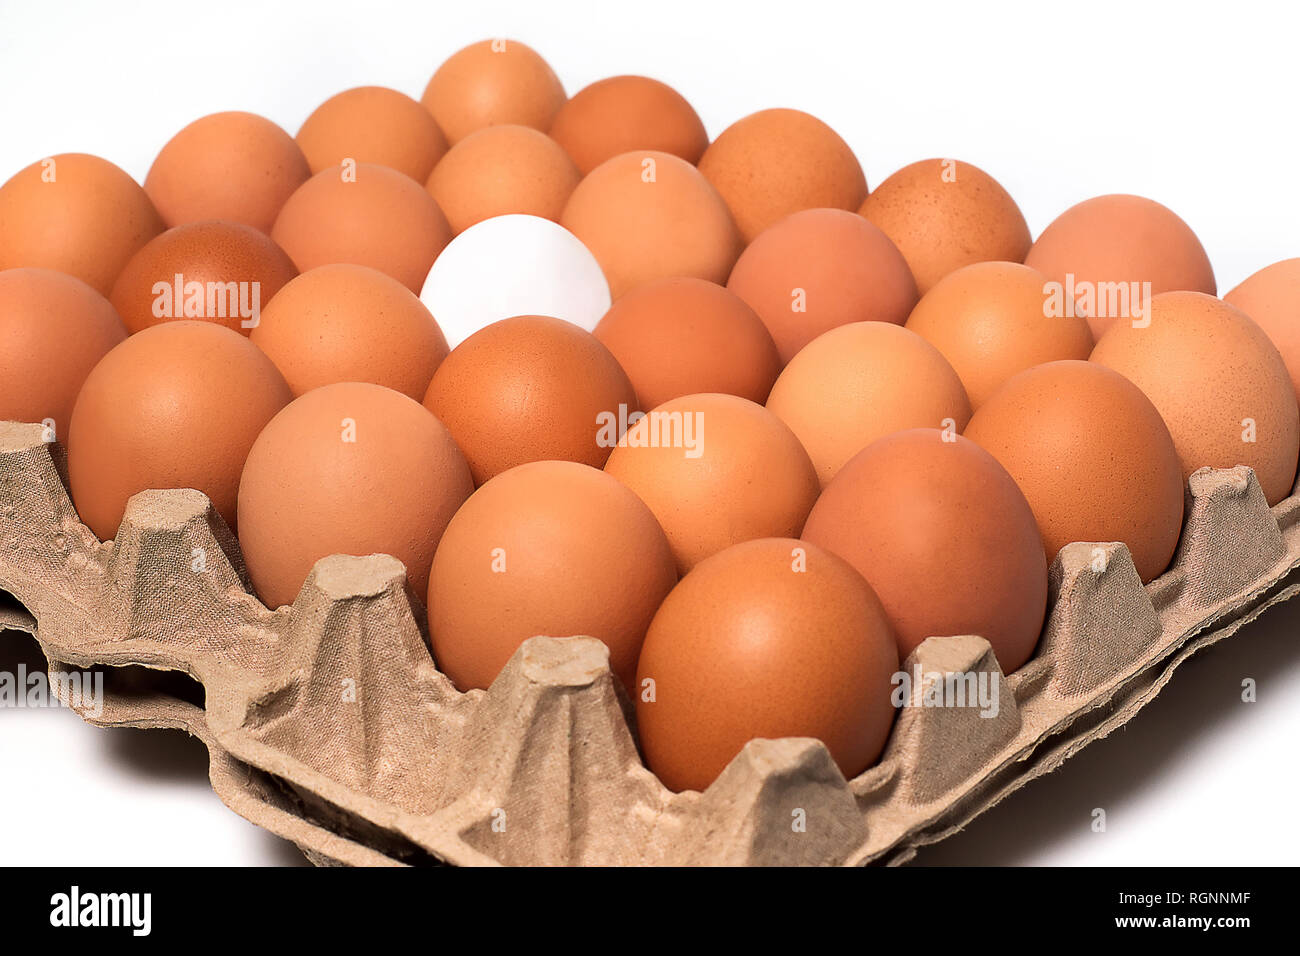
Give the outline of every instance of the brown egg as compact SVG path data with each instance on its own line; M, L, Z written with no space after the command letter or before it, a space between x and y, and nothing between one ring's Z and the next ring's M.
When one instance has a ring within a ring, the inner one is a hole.
M821 485L825 487L849 459L878 438L896 431L921 427L950 429L954 434L965 427L972 411L959 377L940 352L915 333L886 322L859 322L831 329L802 349L784 369L772 390L766 407L789 426L807 451L817 471Z
M902 658L930 636L979 635L989 641L1005 674L1016 670L1032 656L1043 624L1047 595L1047 564L1035 516L1014 481L993 456L968 439L932 429L916 429L888 435L867 447L842 468L813 508L801 537L843 557L870 582L895 628Z
M190 488L204 492L226 522L234 528L239 477L250 448L264 426L291 398L289 389L271 361L244 337L218 324L187 321L162 324L131 336L110 351L89 374L75 403L68 434L68 465L72 498L82 519L101 540L115 537L129 497L147 489Z
M822 333L839 326L862 321L881 321L902 325L917 300L917 289L904 259L882 231L858 215L835 209L810 209L785 218L755 239L738 259L726 286L754 308L773 336L783 363L788 363L799 350Z
M598 638L610 648L610 669L630 687L646 628L663 598L677 581L668 543L650 511L634 494L597 469L573 462L541 461L518 466L493 478L472 495L449 524L434 558L428 589L429 629L435 663L462 690L488 687L522 642L536 635L560 637L580 635Z
M223 112L205 116L185 127L161 149L146 178L144 187L168 226L215 219L232 220L268 233L285 202L310 176L310 168L297 143L282 128L260 116L245 112Z
M613 156L632 151L658 151L673 154L692 164L697 163L708 145L708 137L702 121L688 102L669 85L647 77L624 75L600 80L579 91L560 108L549 133L567 152L584 176Z
M262 313L261 321L252 331L250 338L276 364L295 396L325 385L341 382L364 382L385 386L420 402L436 369L448 353L448 344L436 321L419 299L401 283L371 268L348 264L333 264L315 268L288 283Z
M1005 382L1024 369L1050 361L1087 358L1094 344L1087 319L1074 314L1053 314L1048 305L1045 276L1031 268L1013 262L980 262L957 269L939 281L914 307L905 326L935 346L958 373L975 410Z
M761 320L743 300L716 283L691 277L673 277L642 284L620 298L599 322L593 333L615 356L629 376L642 408L652 408L677 397L706 392L733 394L760 403L764 402L781 368L776 347Z
M453 147L428 177L427 188L447 217L453 232L458 233L487 218L510 214L529 214L557 222L569 197L581 179L577 169L562 148L545 134L527 126L504 124L484 128L468 135Z
M733 213L745 243L750 243L764 230L792 213L811 208L832 208L857 211L867 195L867 183L861 167L849 146L828 126L808 113L790 109L767 109L746 117L729 126L707 149L699 161L699 169L721 195Z
M270 234L285 249L301 272L334 262L368 266L390 275L418 295L435 258L451 239L451 229L443 213L419 183L396 171L382 166L360 163L354 169L346 165L323 170L301 186L285 204Z
M1016 202L998 182L976 166L950 159L928 159L908 165L885 179L864 201L859 212L878 226L897 246L908 263L922 296L947 274L972 263L994 260L1022 263L1031 246L1030 230Z
M570 197L559 222L587 246L603 268L614 299L641 283L672 276L692 276L719 283L724 282L741 248L732 217L718 194L691 164L665 152L645 151L621 154L603 163L583 179Z
M520 316L496 322L471 335L448 355L434 374L423 402L451 431L468 460L476 485L522 463L551 459L581 462L598 468L603 465L637 403L633 388L613 355L587 331L560 319L539 316Z
M375 384L350 382L323 386L297 398L270 421L251 448L238 487L239 543L257 594L269 608L292 603L316 561L332 554L366 555L386 552L403 562L412 591L424 596L434 552L450 519L473 490L467 464L446 428L421 405L399 393Z
M0 420L46 424L46 441L63 440L76 398L89 372L109 350L124 340L127 332L109 301L80 279L47 269L21 268L0 271L0 322L5 334L0 339Z
M1280 353L1288 369L1294 388L1300 394L1300 258L1293 258L1275 263L1253 274L1224 296L1224 301L1249 315L1266 334Z
M732 395L700 394L675 399L654 409L630 427L605 464L605 470L637 494L650 507L666 533L680 572L684 573L709 556L739 542L762 537L784 537L797 535L819 493L817 476L799 441L786 425L760 405Z
M1120 373L1139 387L1159 410L1178 450L1185 477L1201 467L1229 468L1239 464L1252 467L1270 505L1274 505L1290 494L1295 478L1300 438L1300 415L1294 389L1282 357L1261 329L1241 311L1207 294L1177 291L1152 298L1148 325L1135 328L1131 322L1115 322L1096 345L1090 359Z
M134 180L111 162L86 154L64 154L42 160L23 169L0 187L0 270L24 267L49 269L74 275L107 297L119 272L135 252L165 227L149 198Z
M1080 203L1063 212L1040 235L1023 261L1063 287L1067 298L1076 299L1076 313L1087 316L1095 338L1099 339L1116 319L1139 319L1146 297L1143 283L1150 283L1149 295L1184 290L1215 294L1216 284L1211 264L1199 240L1183 220L1163 205L1141 197L1121 194L1100 196Z
M448 149L446 138L434 119L421 103L398 91L378 86L365 86L347 90L328 99L309 116L295 138L313 174L342 164L345 160L387 166L423 183Z
M854 778L878 759L893 723L892 680L899 662L891 629L875 593L845 561L817 547L795 539L769 538L740 543L705 560L673 589L652 621L638 663L636 704L638 733L648 765L670 790L705 790L751 738L811 737L823 741L845 778Z
M247 336L260 319L261 310L298 271L288 256L269 236L249 226L228 221L188 223L168 230L150 241L133 256L117 278L110 299L131 333L165 322L194 319L217 323Z
M1093 362L1069 360L1045 363L1014 376L975 413L964 435L994 455L1013 477L1034 511L1049 561L1069 542L1125 542L1143 582L1156 578L1167 568L1180 536L1185 490L1182 469L1171 435L1155 407L1139 389L1120 374Z
M516 40L493 39L478 42L464 48L445 61L432 76L421 99L453 145L480 128L497 124L523 125L546 131L566 99L563 87L551 67L530 47Z

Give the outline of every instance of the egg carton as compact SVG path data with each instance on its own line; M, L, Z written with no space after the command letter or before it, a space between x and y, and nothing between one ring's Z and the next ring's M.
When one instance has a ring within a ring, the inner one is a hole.
M822 743L809 739L753 740L706 791L672 793L640 761L629 699L609 670L606 646L587 637L534 637L523 644L491 687L462 694L436 669L429 653L422 606L407 586L403 566L390 556L328 557L317 563L292 607L269 610L252 596L235 538L201 493L189 490L148 491L131 498L116 541L101 543L80 521L65 490L59 448L43 442L40 426L0 423L0 584L25 610L52 669L93 668L106 673L104 711L83 716L100 726L175 727L199 737L210 749L212 785L225 803L251 821L295 843L318 865L681 864L761 865L902 863L1129 719L1161 690L1181 661L1300 591L1300 497L1293 495L1270 510L1251 469L1200 470L1188 482L1185 528L1172 567L1143 587L1125 545L1076 543L1063 548L1051 567L1048 619L1035 658L1005 678L987 642L978 636L931 637L910 654L902 668L920 676L877 765L846 781ZM922 707L932 683L948 674L982 674L997 691L996 715L971 707Z

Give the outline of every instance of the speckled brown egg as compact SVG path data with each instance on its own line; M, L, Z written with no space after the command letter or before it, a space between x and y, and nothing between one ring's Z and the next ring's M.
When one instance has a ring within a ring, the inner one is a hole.
M516 124L546 131L566 99L563 87L555 73L542 57L525 44L515 40L493 39L475 43L460 50L443 63L431 78L421 99L453 145L474 131L494 124Z
M295 136L313 174L341 164L348 159L361 163L371 163L392 168L422 183L449 148L446 138L426 108L406 94L385 87L365 86L346 90L328 99L309 116Z
M1300 394L1300 258L1292 258L1275 263L1251 275L1223 297L1224 301L1246 313L1265 333L1277 348L1287 366L1294 387Z

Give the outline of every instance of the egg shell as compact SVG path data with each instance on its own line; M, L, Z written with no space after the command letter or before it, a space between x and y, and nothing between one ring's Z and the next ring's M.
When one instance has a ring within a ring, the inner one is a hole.
M1193 292L1173 292L1153 297L1148 324L1137 327L1126 321L1116 321L1096 345L1090 360L1115 370L1137 385L1158 409L1174 440L1186 477L1201 467L1229 468L1238 465L1251 466L1270 505L1275 505L1292 492L1300 443L1300 409L1283 358L1261 329L1244 312L1209 295Z
M433 561L428 593L429 629L435 662L462 690L487 687L523 641L536 635L597 637L609 646L611 670L630 688L645 632L657 608L677 580L669 545L650 511L633 493L599 470L573 462L543 461L521 465L494 477L475 492L449 523Z
M0 187L0 270L25 267L48 269L74 275L107 297L119 272L137 250L164 229L163 221L147 195L130 176L109 161L85 154L62 154L36 162L20 171Z
M858 322L832 329L805 346L782 371L767 401L767 408L790 427L810 456L823 488L848 460L873 441L892 432L921 427L963 429L971 415L970 405L959 377L940 352L915 333L887 322Z
M792 539L767 538L738 544L703 561L669 593L650 625L638 664L636 705L638 733L648 765L671 790L705 790L751 738L811 737L822 740L847 780L858 775L878 759L892 725L891 688L899 662L891 629L876 594L848 563L814 545Z
M1042 363L1069 359L1086 360L1094 344L1088 320L1076 314L1053 314L1049 306L1046 277L1035 270L1013 262L980 262L960 268L943 278L921 298L909 316L905 326L935 346L959 374L973 408L978 409L1002 384L1019 372Z
M449 148L446 137L426 108L421 103L398 91L378 86L365 86L346 90L326 100L306 119L295 138L313 174L338 165L348 159L392 168L422 183Z
M148 489L191 488L205 493L227 524L235 528L238 481L250 448L264 426L292 398L287 385L271 361L243 336L215 323L185 320L156 326L132 335L105 355L88 376L75 403L68 432L68 467L72 497L80 517L101 540L115 537L129 497Z
M819 335L835 327L861 321L882 321L902 325L917 300L917 289L904 259L885 234L857 214L835 209L812 209L792 214L765 231L746 248L733 269L726 285L757 312L776 342L783 364Z
M992 454L1014 478L1034 512L1050 560L1069 542L1123 542L1128 548L1143 582L1156 578L1168 567L1179 539L1183 519L1184 485L1182 468L1171 436L1154 405L1138 388L1117 372L1092 362L1066 360L1043 364L1018 374L1000 388L976 413L963 434Z
M497 124L515 124L528 126L544 131L549 128L566 97L560 80L543 58L527 45L515 40L493 39L475 43L460 50L443 63L431 78L422 96L422 102L453 145L478 129Z
M350 264L331 264L314 269L290 281L263 310L259 324L251 332L250 339L276 364L295 396L336 382L366 382L391 388L420 403L436 370L449 351L447 342L434 318L415 295L398 281L374 269Z
M434 552L452 516L473 490L468 467L446 427L414 400L379 385L352 382L327 385L300 396L271 419L250 450L238 488L239 541L256 593L271 608L293 602L315 561L332 554L390 554L404 563L410 587L423 596Z
M1011 673L1030 659L1042 629L1047 599L1047 562L1034 513L1012 478L991 454L966 438L932 429L913 429L882 437L850 460L827 487L812 510L801 537L841 556L863 575L879 597L895 630L901 659L930 636L979 635L989 642L1004 673Z
M496 322L471 336L453 350L435 372L423 402L446 425L467 457L476 485L525 462L553 459L578 462L600 468L620 435L617 424L637 409L635 391L614 356L591 334L564 320L543 316L520 316Z
M1225 295L1224 301L1246 313L1266 334L1280 353L1288 369L1294 387L1300 395L1300 258L1292 258L1275 263L1253 274Z
M637 494L652 510L667 535L680 571L685 573L707 557L737 543L755 538L794 536L800 531L819 490L816 472L797 438L783 422L760 405L729 394L688 395L660 405L630 427L605 464L605 470Z

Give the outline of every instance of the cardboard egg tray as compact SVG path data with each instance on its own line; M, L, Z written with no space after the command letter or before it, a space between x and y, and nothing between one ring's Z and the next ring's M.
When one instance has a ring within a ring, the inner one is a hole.
M293 606L269 612L251 593L235 539L201 493L187 490L147 491L132 498L116 541L101 544L79 520L64 487L60 448L42 442L41 426L0 423L0 586L19 604L0 615L0 627L34 632L54 672L93 667L105 673L104 711L90 721L102 726L183 728L208 745L212 786L227 805L251 821L297 844L316 864L899 864L1125 722L1158 693L1180 662L1300 590L1300 499L1295 494L1270 510L1250 469L1202 470L1190 478L1182 541L1169 572L1143 587L1124 544L1070 544L1052 563L1048 620L1035 658L1005 680L987 642L976 636L931 637L906 660L903 670L922 673L877 765L846 782L821 743L810 739L752 740L706 792L671 793L640 762L628 699L609 671L606 647L590 637L539 637L527 640L489 690L460 693L436 670L427 648L422 606L408 589L402 565L390 556L330 557L318 562ZM973 707L923 707L927 687L947 673L997 676L997 716Z

